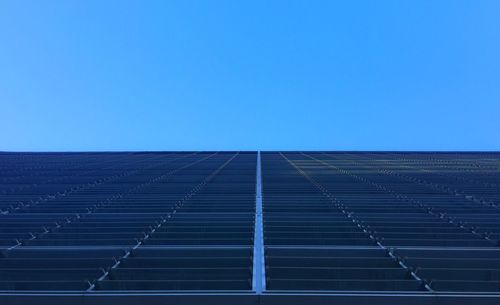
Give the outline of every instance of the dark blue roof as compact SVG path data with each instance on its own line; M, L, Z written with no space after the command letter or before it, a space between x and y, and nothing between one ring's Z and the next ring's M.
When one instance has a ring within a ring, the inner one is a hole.
M195 304L203 300L218 303L292 303L350 302L372 304L387 302L436 302L428 296L437 296L444 302L497 302L500 295L500 153L423 152L215 152L0 153L0 298L9 302L54 303L53 297L66 297L71 304L109 302L104 299L111 294L118 303L133 304L138 293L151 302L171 301L177 304Z

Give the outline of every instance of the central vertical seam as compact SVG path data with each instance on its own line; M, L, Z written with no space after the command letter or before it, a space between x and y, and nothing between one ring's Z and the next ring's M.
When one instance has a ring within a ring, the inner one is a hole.
M258 294L260 294L266 290L265 265L263 229L262 208L262 189L261 166L261 155L259 150L257 153L256 180L256 203L255 216L254 241L253 264L253 278L252 282L253 290Z

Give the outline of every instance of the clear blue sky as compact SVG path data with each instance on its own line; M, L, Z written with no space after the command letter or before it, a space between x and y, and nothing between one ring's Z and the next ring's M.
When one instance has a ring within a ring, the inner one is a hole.
M189 1L40 1L0 0L0 150L208 150L245 149L420 150L500 150L500 1L469 0L359 1Z

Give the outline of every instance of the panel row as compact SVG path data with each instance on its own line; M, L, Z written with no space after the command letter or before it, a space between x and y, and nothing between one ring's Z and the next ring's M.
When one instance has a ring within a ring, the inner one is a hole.
M138 290L247 290L251 289L252 270L252 252L250 248L230 249L195 249L138 248L130 252L126 249L74 249L62 248L58 249L40 248L19 248L0 253L0 291L38 291L42 290L53 291L71 291L102 290L111 291L119 290L123 291ZM120 260L127 253L127 257Z

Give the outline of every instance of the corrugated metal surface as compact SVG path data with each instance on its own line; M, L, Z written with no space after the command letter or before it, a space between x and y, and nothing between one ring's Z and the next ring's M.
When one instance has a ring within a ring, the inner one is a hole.
M277 302L314 304L334 301L342 305L393 301L440 304L461 302L475 296L474 303L494 304L500 294L500 153L290 152L177 152L155 153L0 153L0 298L6 305L21 302L55 302L48 296L66 296L69 304L108 303L107 297L116 297L124 304L134 304L138 292L153 302L173 302L187 305L202 300L216 304L235 302L251 304Z
M147 154L134 153L82 154L7 154L1 156L2 186L1 244L4 248L0 260L0 290L22 291L211 290L250 290L252 278L252 254L255 207L255 181L256 153L229 153L201 152L197 153L169 153Z
M500 274L496 265L500 260L498 233L500 227L499 188L500 175L498 155L493 154L343 153L303 152L276 153L263 154L264 226L266 242L267 289L274 290L381 292L379 291L432 293L441 292L500 292Z

